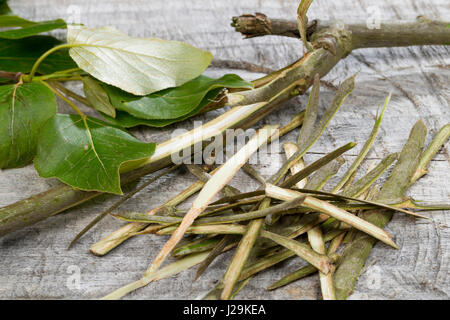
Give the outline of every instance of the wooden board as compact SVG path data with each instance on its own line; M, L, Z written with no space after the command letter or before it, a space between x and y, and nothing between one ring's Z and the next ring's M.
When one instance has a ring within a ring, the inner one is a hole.
M66 247L74 235L116 198L111 196L103 196L31 227L0 238L0 298L47 299L92 299L99 298L121 286L139 279L166 239L154 236L142 236L128 241L105 257L94 257L88 251L90 245L122 225L110 216L82 238L72 250L67 251ZM374 147L364 168L391 152L400 150L413 124L421 117L432 134L450 120L450 60L448 47L408 48L358 50L341 63L324 79L336 84L359 70L357 85L324 134L306 157L309 162L349 141L359 142L359 146L346 155L347 162L354 158L370 131L377 112L390 90L393 96ZM245 40L230 27L230 17L244 13L264 12L271 17L295 19L297 0L206 1L202 0L169 1L119 0L77 0L51 1L11 0L13 10L27 18L40 20L62 18L92 26L109 25L135 36L182 40L213 52L215 58L256 63L268 68L280 68L297 59L301 53L299 40L277 37L268 37ZM448 299L450 294L449 275L450 233L449 212L429 213L431 221L419 221L397 214L387 228L394 236L400 250L396 251L380 243L376 245L356 286L352 299ZM129 295L128 299L182 299L199 297L213 287L223 274L231 255L225 254L217 260L199 280L192 282L195 270L152 284ZM318 276L313 276L273 292L266 292L265 287L285 274L300 267L304 263L296 257L256 277L236 297L243 299L317 299L320 295ZM0 172L0 207L47 189L59 182L39 178L33 168L29 167ZM430 164L430 173L409 189L414 198L447 203L450 197L449 143ZM411 20L421 13L434 20L450 17L450 6L447 0L382 0L375 3L383 19ZM181 170L159 180L122 206L121 210L148 210L179 192L195 178ZM374 2L367 0L351 0L335 1L315 0L308 16L321 19L366 20ZM193 128L193 120L204 121L211 119L222 111L217 111L163 130L134 130L137 136L148 141L165 141L176 128ZM259 123L285 123L305 106L306 97L299 97L286 103ZM278 168L283 158L281 150L270 155L258 167L266 178ZM240 172L231 183L242 191L254 189L258 185ZM262 75L245 71L215 68L208 71L212 76L234 71L249 80ZM321 110L332 100L333 91L323 87ZM294 141L298 132L287 135L283 141ZM64 38L64 33L59 31L58 36ZM61 110L68 109L61 104Z

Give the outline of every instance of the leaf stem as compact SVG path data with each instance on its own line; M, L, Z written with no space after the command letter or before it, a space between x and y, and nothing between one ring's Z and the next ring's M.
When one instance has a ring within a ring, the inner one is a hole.
M85 46L89 46L90 45L80 44L61 44L50 49L40 56L36 61L33 66L29 75L24 76L24 81L27 82L31 82L36 73L39 66L43 61L46 58L53 53L57 51L62 49L69 48Z
M38 81L42 80L44 81L48 80L63 81L80 80L79 75L81 73L64 73L56 74L58 73L53 73L53 74L38 76L33 77L33 80L31 81Z
M39 81L43 84L49 88L50 90L64 101L77 112L77 114L81 116L84 121L86 117L86 116L77 106L60 92L55 88L49 84L44 81Z
M58 82L57 81L53 81L52 80L51 85L61 91L68 96L82 103L87 106L90 106L90 104L88 100L84 97L76 93L62 85Z
M222 236L218 236L210 235L211 236L199 237L187 243L181 244L173 250L172 255L177 258L185 256L189 254L213 250L220 241Z

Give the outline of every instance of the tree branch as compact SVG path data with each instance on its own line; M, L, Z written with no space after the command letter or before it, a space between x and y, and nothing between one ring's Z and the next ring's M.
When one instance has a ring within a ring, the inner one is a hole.
M19 73L3 71L0 70L0 78L2 78L12 80L15 82L18 82L20 77L21 77L22 73L18 72Z
M255 15L245 14L238 17L233 17L231 26L235 28L237 32L241 33L247 38L249 38L267 35L276 35L299 38L300 36L297 22L280 19L269 19L264 13L255 13ZM309 35L311 35L310 27L308 26Z
M365 23L344 24L344 27L351 33L352 41L352 49L376 47L394 47L418 45L446 45L450 44L450 33L449 22L432 21L420 15L416 21L399 23L386 21L382 23L378 29L369 29ZM257 12L254 16L248 14L233 18L232 26L247 38L269 35L275 35L300 38L296 21L292 21L280 19L270 19L265 15ZM314 20L308 25L307 32L307 40L311 42L314 34L338 24L338 22L319 20Z

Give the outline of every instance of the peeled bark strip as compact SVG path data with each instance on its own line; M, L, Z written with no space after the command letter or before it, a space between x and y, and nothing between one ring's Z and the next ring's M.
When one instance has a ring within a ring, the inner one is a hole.
M360 202L366 204L373 205L374 207L378 207L384 209L389 209L393 211L401 212L417 218L427 219L429 218L419 214L411 211L405 210L396 204L392 206L381 202L366 200L359 198L349 197L344 195L336 194L331 193L322 191L306 189L298 189L301 193L323 195L342 200L348 200L356 202Z
M209 251L204 252L191 254L176 261L172 263L152 274L146 275L139 280L131 283L127 285L116 290L110 294L102 298L102 300L117 300L131 292L137 289L147 285L151 282L161 280L177 274L188 269L193 266L202 262L208 255Z
M312 229L307 232L309 242L311 246L314 251L320 254L326 255L325 244L320 226L319 226ZM319 271L320 284L321 283L322 296L324 300L335 300L335 293L332 275L332 273L325 274ZM287 148L285 144L285 152L288 159L290 157L297 151L298 147L294 144L290 144ZM304 163L302 162L298 164L294 164L291 168L291 173L295 174L303 169ZM306 184L305 178L294 185L299 188L304 188Z
M250 255L259 235L264 224L264 219L261 218L251 221L248 225L247 231L239 243L238 247L223 277L222 283L223 285L223 290L220 296L221 299L228 299L231 297L233 289ZM265 197L259 204L259 210L264 210L269 208L271 200ZM314 87L313 91L319 91L319 76L316 74L314 82ZM305 125L309 126L308 122L310 122L310 117L306 115L307 111L302 125L302 131ZM265 186L265 180L263 184Z
M347 185L347 187L342 191L342 195L357 198L369 188L398 158L398 153L392 153L385 157L375 168L371 170L358 180L351 185Z
M147 181L137 188L131 191L120 199L107 209L103 212L95 217L92 221L79 232L69 244L68 249L69 249L86 233L106 216L111 213L121 205L136 194L161 177L169 173L175 169L179 167L179 165L176 165L169 168L162 172L158 175Z
M145 229L150 225L147 223L138 222L134 222L126 225L113 232L106 237L99 241L93 244L89 251L95 255L102 256L106 254L113 249L131 237L136 233L141 231L141 230ZM202 181L198 180L182 192L174 197L165 202L164 204L147 212L147 215L152 215L156 213L163 208L175 206L190 196L198 191L202 188L204 184Z
M323 167L332 161L336 159L346 152L354 147L356 143L351 142L329 153L310 164L300 171L294 174L279 185L284 188L289 188L295 185L297 182L302 180L317 170Z
M140 231L146 228L149 225L145 223L130 223L120 228L98 242L92 245L90 249L91 253L96 255L103 256L116 247ZM162 208L175 206L177 205L200 190L204 186L205 182L198 180L180 193L165 203L161 206L151 210L146 214L151 215L157 213ZM304 116L304 112L301 112L296 115L293 118L289 123L279 129L279 135L280 137L290 132L302 124ZM217 168L210 173L213 174L220 168Z
M196 281L204 272L214 260L223 250L223 249L237 240L235 236L231 235L225 235L219 243L213 248L205 259L198 267L195 278Z
M332 269L332 265L330 259L323 253L319 253L314 250L308 245L292 239L264 230L261 232L263 237L267 238L288 249L292 251L299 256L314 266L323 273L326 274L330 273Z
M398 250L398 246L394 243L390 234L373 224L337 207L328 203L328 202L320 200L310 196L307 196L303 203L304 206L327 215L333 217L362 231L371 235ZM268 184L266 187L267 196L286 201L296 198L302 195L302 193L295 191L281 188Z
M203 234L207 235L214 234L225 234L242 235L247 231L247 227L242 225L226 224L218 225L208 225L196 226L194 225L189 227L186 231L186 233L191 234L195 234L199 235ZM155 233L158 235L171 235L177 230L177 226L170 226L160 230Z
M259 235L263 225L265 219L261 219L252 220L249 224L245 233L242 238L226 271L223 277L222 284L223 282L223 289L219 299L226 300L230 299L235 285L237 282L245 263L248 258L256 240Z
M146 274L150 274L158 269L165 259L180 240L186 231L192 224L199 214L203 212L214 197L232 178L253 153L272 136L277 133L278 126L266 126L258 131L250 140L247 144L243 147L234 155L215 173L211 179L206 182L202 190L199 194L188 213L184 217L180 225L162 249L149 268Z
M310 264L297 270L285 276L279 280L270 285L266 290L273 290L286 285L303 278L307 276L311 275L317 272L317 269ZM337 262L338 256L336 252L342 241L346 233L347 232L343 232L334 238L332 238L331 242L328 248L327 254L333 262ZM324 241L328 241L331 239L327 239L326 234Z
M275 253L273 251L264 257L258 259L245 267L242 271L237 285L241 282L255 275L260 272L277 264L296 255L293 251L287 249L283 249ZM221 281L217 286L206 295L203 299L208 300L216 300L220 298L220 294L223 289L223 284ZM342 231L331 231L324 234L324 241L327 242L332 240L341 235ZM331 254L329 258L329 262L336 262L338 256L335 254ZM262 231L261 236L265 237L267 234ZM318 270L314 268L316 272Z
M390 200L402 198L420 162L420 158L424 145L427 132L425 125L420 119L412 129L409 137L401 152L399 159L392 172L375 199L376 201ZM346 299L352 292L357 279L373 246L378 240L364 233L358 232L353 240L346 248L335 274L335 281L336 295L337 299L342 300ZM362 218L371 223L381 228L389 222L392 217L392 212L383 210L373 210L362 213Z
M281 167L268 181L269 183L276 184L295 162L302 158L307 151L319 138L347 97L354 89L354 80L357 74L355 74L342 82L337 91L332 101L319 121L315 126L310 128L309 133L302 130L301 135L299 138L299 148ZM308 125L308 117L314 113L309 107L314 110L314 103L317 102L318 94L315 89L317 89L317 82L316 82L311 93L316 95L316 98L310 96L305 117L305 126ZM316 81L318 76L316 73L315 77Z
M332 272L325 274L323 272L319 272L319 275L323 300L336 300L334 285L333 281ZM313 250L320 254L326 254L325 244L320 227L316 227L308 231L308 239L310 243Z
M439 150L446 142L450 137L450 123L441 128L435 136L432 141L428 146L422 153L418 167L411 180L411 184L412 184L424 175L428 173L427 167L432 158L436 155Z
M286 156L287 159L291 157L298 150L298 146L294 143L287 142L283 146ZM293 175L299 172L304 169L305 169L305 163L303 159L300 159L300 160L293 164L293 165L290 169L292 175ZM296 187L301 188L305 188L306 185L308 181L307 177L295 183Z
M336 185L331 192L335 193L339 191L346 185L349 180L356 172L358 168L367 155L376 137L381 124L384 113L391 98L391 94L386 97L385 102L380 114L376 120L373 128L368 138L365 143L360 152L350 167L345 173Z

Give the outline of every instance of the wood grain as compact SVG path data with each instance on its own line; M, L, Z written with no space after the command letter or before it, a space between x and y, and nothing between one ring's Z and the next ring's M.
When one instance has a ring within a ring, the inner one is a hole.
M139 279L166 240L155 236L142 236L128 241L105 257L99 258L88 253L89 246L118 227L122 223L108 217L81 239L71 251L65 251L69 242L93 217L116 200L112 195L101 197L72 210L0 239L0 298L46 299L50 298L89 299L99 298L125 284ZM381 107L388 92L393 91L393 97L384 118L379 135L364 167L392 152L400 151L413 124L421 117L432 134L450 120L450 60L448 47L399 48L357 50L339 64L325 79L335 84L359 70L356 87L337 114L324 134L306 156L307 163L349 141L359 142L359 149L370 132L377 111ZM92 26L110 25L133 36L155 37L185 41L212 52L216 59L250 62L269 68L279 68L295 60L302 53L299 40L281 37L267 37L244 40L229 26L231 17L245 13L263 12L271 17L294 19L298 0L205 1L201 0L172 1L116 0L62 0L57 2L46 0L11 0L11 8L26 18L41 20L62 18ZM433 212L430 221L414 220L399 213L387 227L401 249L397 251L380 244L376 245L350 299L448 299L450 295L449 272L450 238L450 220L448 212ZM200 279L194 282L195 270L190 270L175 277L151 284L126 297L132 299L174 299L195 298L213 287L224 271L231 257L229 253L217 259ZM274 291L267 292L264 288L277 279L304 264L298 257L256 277L236 297L243 299L315 299L320 296L319 279L314 276ZM414 198L447 203L450 198L450 166L448 143L430 164L430 173L409 189ZM59 182L39 178L32 167L0 172L0 207L47 189ZM376 4L383 19L413 19L420 13L437 20L450 17L450 6L446 0L381 0ZM195 179L187 172L179 170L148 187L122 206L121 210L144 211L161 203L169 196L176 194ZM311 7L309 16L322 19L334 18L349 21L366 19L374 2L369 0L350 0L336 1L316 0ZM207 121L222 112L215 111L163 130L141 129L133 131L140 139L159 142L166 140L176 128L193 128L193 121ZM300 97L286 103L260 123L285 123L306 105L306 97ZM283 159L282 148L261 161L258 167L266 178L276 171ZM244 192L259 186L240 172L230 183ZM215 68L206 72L212 76L234 71L249 80L262 75L244 71ZM320 102L322 112L332 99L334 91L324 87ZM285 136L282 142L296 141L297 131ZM350 160L359 152L357 146L346 158ZM79 287L73 282L80 270ZM64 32L57 32L57 37L64 38ZM81 87L73 86L75 90L81 91ZM61 110L69 110L61 104Z

